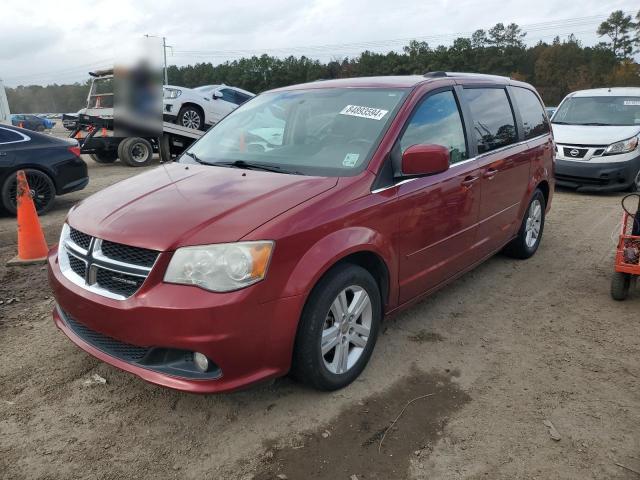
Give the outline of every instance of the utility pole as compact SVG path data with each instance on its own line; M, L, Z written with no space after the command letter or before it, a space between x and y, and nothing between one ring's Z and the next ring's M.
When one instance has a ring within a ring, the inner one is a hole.
M164 36L162 37L163 43L164 65L164 85L168 85L168 77L167 64L167 60L166 47L167 49L166 43L166 39Z
M162 36L163 56L164 61L163 72L163 84L166 85L168 84L168 80L167 57L167 48L174 48L171 46L166 44L166 37ZM154 35L145 34L144 36L148 38L151 37L156 38L160 38Z

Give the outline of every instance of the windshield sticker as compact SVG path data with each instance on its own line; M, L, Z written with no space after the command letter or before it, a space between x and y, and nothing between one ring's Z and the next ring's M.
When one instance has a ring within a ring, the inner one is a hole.
M340 114L372 119L377 120L381 120L388 112L388 110L362 106L352 105L347 105L340 113Z
M347 167L351 167L350 168L355 166L359 158L359 154L355 153L348 153L343 160L343 166Z
M625 100L624 103L625 106L640 106L640 100Z

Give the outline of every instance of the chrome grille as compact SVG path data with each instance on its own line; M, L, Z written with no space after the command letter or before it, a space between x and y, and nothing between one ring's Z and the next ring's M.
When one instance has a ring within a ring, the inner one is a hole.
M147 267L151 267L154 263L158 255L157 251L137 247L133 247L117 243L104 240L102 243L102 253L107 257L117 260L121 262L130 263Z
M70 227L69 235L72 241L77 245L81 247L86 250L88 249L91 241L91 236Z
M159 254L157 251L116 243L93 237L72 228L65 224L61 236L59 250L59 262L62 273L75 284L95 293L112 299L123 300L135 294L143 284L152 268Z

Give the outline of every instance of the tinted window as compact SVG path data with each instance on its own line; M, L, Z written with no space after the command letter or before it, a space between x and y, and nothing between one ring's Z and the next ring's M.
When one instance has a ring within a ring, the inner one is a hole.
M514 117L505 90L501 88L480 88L478 89L464 89L464 96L469 105L474 123L475 138L479 154L503 147L515 142L517 138Z
M514 87L512 90L522 118L524 130L524 136L526 140L549 132L549 125L543 107L538 98L533 92L527 89L518 87Z
M450 163L456 163L468 158L462 121L455 97L451 91L444 91L430 96L422 102L413 115L400 141L400 145L403 152L410 146L418 144L436 144L450 148Z
M14 142L22 140L23 138L22 136L10 130L2 128L0 128L0 143Z
M239 105L245 102L251 98L250 96L240 92L235 91L236 101L238 105Z
M233 90L227 89L221 89L220 92L222 95L222 99L226 101L231 103L238 104L236 100L235 93Z

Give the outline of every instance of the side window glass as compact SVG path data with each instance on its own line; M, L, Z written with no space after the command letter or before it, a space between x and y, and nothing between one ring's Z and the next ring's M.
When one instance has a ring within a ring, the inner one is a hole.
M403 153L411 145L422 144L435 144L447 147L450 151L450 163L454 164L468 158L463 125L457 103L452 91L445 91L427 97L419 106L411 118L407 127L400 140L400 146Z
M227 89L221 89L220 91L223 95L222 99L228 102L236 104L235 96L235 92L233 90Z
M20 135L10 130L2 128L0 128L0 144L19 141L23 139L24 138Z
M474 124L475 139L479 154L507 146L517 141L515 122L509 101L505 90L501 88L472 88L464 89L464 96L470 108Z
M529 139L550 132L549 124L542 105L536 95L531 91L525 88L519 87L513 87L512 90L521 115L524 129L524 135L525 139Z

